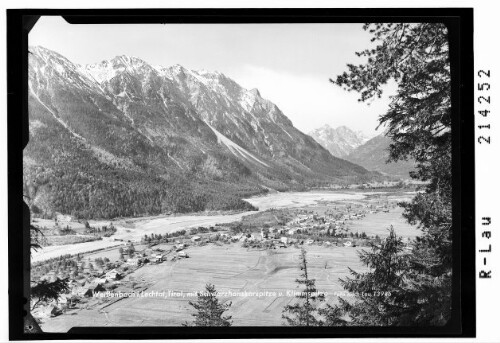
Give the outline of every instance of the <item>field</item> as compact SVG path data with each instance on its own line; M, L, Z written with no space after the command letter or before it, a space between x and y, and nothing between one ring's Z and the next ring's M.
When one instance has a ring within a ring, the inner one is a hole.
M419 234L419 230L414 226L410 225L402 219L402 208L396 208L387 213L366 214L366 217L361 220L352 221L348 226L349 230L353 232L364 232L368 235L377 235L381 237L385 237L388 235L388 231L391 225L392 225L396 233L401 236L413 238Z
M211 244L205 246L188 248L190 258L166 262L156 265L145 265L127 277L131 277L148 287L146 292L155 292L182 291L184 296L168 296L124 298L110 305L104 302L89 309L72 310L58 317L43 319L42 329L46 332L56 332L65 331L74 326L177 326L191 319L192 308L187 301L195 299L185 294L202 290L207 282L213 283L219 291L246 292L282 292L282 296L242 296L220 297L224 301L232 301L231 309L228 313L233 316L235 326L263 326L282 325L281 310L289 303L295 301L293 296L287 295L287 291L298 291L297 284L293 281L301 274L298 266L300 249L292 247L274 250L249 250L241 248L239 244L224 245L220 246ZM348 266L358 271L366 270L359 262L356 248L336 247L324 247L312 245L307 247L310 276L315 277L318 290L327 293L327 301L331 303L336 301L335 291L343 291L337 279L348 275Z

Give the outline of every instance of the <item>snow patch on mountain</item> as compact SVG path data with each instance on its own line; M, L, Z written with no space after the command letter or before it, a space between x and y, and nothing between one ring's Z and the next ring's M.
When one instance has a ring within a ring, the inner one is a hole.
M242 157L246 160L252 162L252 160L257 162L266 167L270 166L264 162L256 157L245 149L241 147L237 144L232 141L217 130L214 127L207 123L208 126L210 127L217 137L219 143L224 145L237 157Z

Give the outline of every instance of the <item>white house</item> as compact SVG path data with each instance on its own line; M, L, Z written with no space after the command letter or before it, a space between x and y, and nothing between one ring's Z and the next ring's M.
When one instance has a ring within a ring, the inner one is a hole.
M162 262L166 260L166 256L165 256L161 254L156 254L155 257L155 262Z
M116 280L121 278L121 274L115 269L109 271L105 274L105 278L108 280Z
M234 241L238 241L242 238L243 234L244 233L240 233L240 234L235 235L231 237L231 240Z
M140 260L137 258L130 258L125 262L129 265L134 266L138 266L140 264Z

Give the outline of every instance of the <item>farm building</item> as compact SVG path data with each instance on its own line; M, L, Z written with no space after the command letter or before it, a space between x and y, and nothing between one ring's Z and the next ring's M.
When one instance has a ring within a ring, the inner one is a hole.
M201 240L201 237L199 236L193 236L191 239L192 242L197 242Z
M93 297L94 293L101 292L105 291L105 288L100 284L95 284L85 288L83 295L86 297Z
M253 234L251 234L248 240L251 241L256 241L258 238L259 237Z
M76 304L80 302L80 298L74 295L73 295L66 297L66 304L67 308L75 308Z
M95 278L93 281L94 283L99 284L105 284L108 280L107 281L106 277L102 277L100 278Z
M231 240L234 242L238 241L243 237L243 233L242 233L235 235L231 237Z
M281 237L280 240L282 243L287 244L288 242L288 238L286 237Z
M112 270L107 272L105 275L106 280L118 280L123 276L115 269Z
M175 247L177 251L181 250L185 248L185 244L183 243L178 243L178 244L173 247Z
M161 254L156 254L155 257L155 262L159 263L164 261L166 260L166 256L165 256Z
M129 265L134 266L138 266L140 264L140 260L137 258L130 258L125 262Z

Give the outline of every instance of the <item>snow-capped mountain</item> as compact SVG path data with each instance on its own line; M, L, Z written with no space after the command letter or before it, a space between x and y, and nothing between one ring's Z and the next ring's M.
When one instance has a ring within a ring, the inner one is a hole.
M333 128L327 124L325 125L310 132L309 135L311 136L324 147L333 155L338 157L342 157L346 156L356 148L370 139L360 131L356 132L345 126L340 126L336 128Z
M41 47L30 47L29 72L29 109L30 141L24 153L26 191L41 212L57 211L87 217L106 217L175 211L179 212L215 209L244 208L248 206L240 197L261 193L266 189L296 189L310 185L373 177L372 173L357 165L335 157L310 137L299 131L275 104L261 97L258 90L247 90L222 73L190 70L178 65L170 67L153 66L137 57L122 56L85 66L76 65L57 53Z

